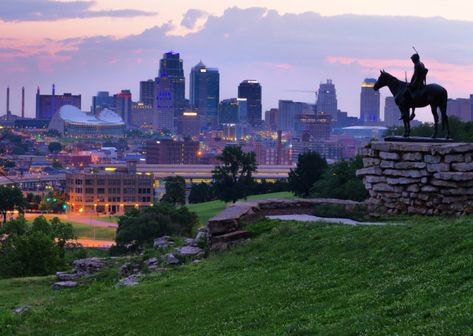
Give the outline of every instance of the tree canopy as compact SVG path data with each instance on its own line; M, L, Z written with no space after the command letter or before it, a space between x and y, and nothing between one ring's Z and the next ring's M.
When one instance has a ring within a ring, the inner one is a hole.
M212 172L213 184L214 190L217 198L226 202L230 201L235 202L239 199L244 198L248 195L252 185L254 182L253 174L257 169L256 156L254 152L245 153L240 146L226 146L221 154L217 158L221 163L220 165L216 166Z
M327 163L325 159L320 156L317 152L311 151L299 154L296 169L291 169L289 173L288 180L290 190L296 195L302 197L307 197L310 195L312 186L321 176L327 167Z

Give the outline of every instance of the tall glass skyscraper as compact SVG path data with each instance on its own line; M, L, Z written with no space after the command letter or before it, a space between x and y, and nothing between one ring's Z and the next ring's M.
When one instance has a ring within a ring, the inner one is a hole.
M217 122L219 98L219 71L215 68L207 68L201 61L197 65L192 68L190 76L190 104L192 108L197 110L199 114L202 127L216 126Z
M185 80L183 66L183 62L178 53L170 52L166 52L160 62L158 77L156 78L157 116L154 128L157 129L161 129L165 128L173 131L175 128L176 121L185 109L186 105L185 94ZM169 113L172 112L173 118L172 125L169 120ZM160 125L161 120L166 124Z
M262 88L259 82L255 80L245 80L240 83L238 90L238 98L246 98L247 102L247 116L249 124L254 127L260 125L262 121Z
M380 120L380 96L379 91L375 91L373 88L375 83L376 83L376 79L372 78L366 78L361 85L360 102L360 120L364 123L378 123Z
M331 116L331 120L336 121L337 119L338 106L337 101L335 85L333 84L332 80L328 79L325 83L320 84L317 96L317 104L316 106L317 114L327 114Z

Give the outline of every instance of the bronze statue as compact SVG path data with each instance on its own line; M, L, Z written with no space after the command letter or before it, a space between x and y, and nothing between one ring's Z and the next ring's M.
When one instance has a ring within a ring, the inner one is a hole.
M450 133L447 112L447 106L448 94L446 89L437 84L430 84L426 85L426 76L428 71L420 60L417 52L411 58L415 65L414 72L410 83L404 82L382 70L378 79L374 86L374 90L378 90L383 87L388 86L401 112L401 116L404 126L404 137L410 137L410 122L415 116L415 108L424 107L430 105L434 120L434 133L432 139L437 137L439 117L436 109L440 108L442 125L442 129L446 130L446 137L450 139ZM412 115L409 117L409 111L412 107Z

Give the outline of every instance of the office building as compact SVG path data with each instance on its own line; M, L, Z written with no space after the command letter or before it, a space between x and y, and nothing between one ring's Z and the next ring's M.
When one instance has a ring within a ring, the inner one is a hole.
M456 99L448 99L447 108L447 113L448 117L453 116L464 122L468 122L473 120L472 117L471 103L470 99L466 98L458 98ZM440 116L440 109L438 112Z
M115 103L116 105L115 98L115 97L110 95L108 91L99 91L96 96L92 96L92 102L91 111L93 114L97 114L101 112L104 108L115 111L116 110Z
M130 90L121 90L121 92L117 94L114 95L115 101L115 112L122 118L125 123L126 127L130 127L131 123L130 124L130 120L132 109L132 95Z
M226 99L220 102L219 106L218 119L218 124L229 124L246 123L248 122L247 117L247 100L243 98L229 98L231 99Z
M362 123L369 124L376 124L380 122L380 95L379 91L373 90L375 82L376 84L376 79L371 78L367 78L361 85L360 102L360 119Z
M149 105L153 106L154 105L155 95L155 91L156 85L154 80L150 79L151 80L144 81L140 81L140 102L141 102L145 105Z
M139 102L133 102L132 104L130 122L130 126L145 129L153 129L153 121L154 115L155 110L152 104L148 105L141 101Z
M51 119L54 114L64 105L71 105L75 106L79 109L81 109L81 95L73 95L70 93L65 93L62 95L56 95L55 90L55 86L53 83L52 90L52 95L44 95L40 93L39 86L36 94L36 119Z
M145 174L136 174L136 170L130 169L128 171L120 172L116 171L108 173L104 172L98 173L78 173L66 174L66 193L68 196L68 211L75 213L102 214L112 215L113 214L123 214L126 210L134 208L140 209L153 205L154 197L153 177Z
M200 131L200 120L198 112L194 111L184 111L177 121L177 134L181 135L185 137L193 137L199 135Z
M256 127L260 125L262 121L262 88L259 82L255 80L245 80L241 82L238 88L238 98L246 98L247 102L247 116L248 122L251 126Z
M396 105L394 97L390 96L385 98L384 115L384 119L385 125L389 127L402 125L404 123L400 120L401 113L397 105Z
M338 107L336 92L335 86L331 79L327 79L326 83L320 83L319 89L317 93L317 97L316 112L318 113L327 114L331 116L332 121L337 121L337 117Z
M270 110L266 111L265 112L265 122L268 129L271 130L276 131L279 124L279 110L276 108L271 108Z
M187 103L185 97L185 79L183 67L183 61L180 57L180 53L166 52L160 62L158 76L156 79L156 95L158 100L167 96L164 109L167 109L169 105L172 109L174 121L171 129L173 130L175 125L175 121L180 114L185 110ZM167 116L167 111L163 113Z
M220 78L218 69L214 68L207 68L201 61L197 65L192 68L190 75L190 104L192 109L198 111L203 129L206 128L217 125L217 121L219 98L219 82Z
M148 141L146 145L146 164L198 164L198 159L199 147L200 145L198 141L193 141L189 140L183 141L176 141L169 139L162 139L164 140L152 141Z

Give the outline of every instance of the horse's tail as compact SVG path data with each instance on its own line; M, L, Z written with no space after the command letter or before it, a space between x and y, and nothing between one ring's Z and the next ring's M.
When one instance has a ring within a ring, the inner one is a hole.
M445 129L445 127L449 127L448 123L447 108L448 98L448 94L447 90L443 88L442 97L440 104L441 115L442 129Z

